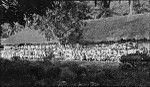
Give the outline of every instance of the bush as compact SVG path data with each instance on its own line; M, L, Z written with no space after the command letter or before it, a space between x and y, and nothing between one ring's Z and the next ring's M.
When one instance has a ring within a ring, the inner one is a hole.
M35 66L29 66L27 70L30 75L30 76L34 76L37 80L41 80L45 78L45 71L43 67L37 65Z
M125 70L132 69L133 68L132 64L128 63L123 63L122 64L121 63L119 67L121 70Z
M137 61L142 61L143 59L141 55L139 54L131 54L127 55L123 55L120 59L121 62L123 63L132 61L136 62Z
M84 67L78 67L76 71L74 72L77 74L77 78L75 78L79 81L83 81L84 79L84 77L88 76L88 73L86 68Z
M97 72L89 73L89 76L85 79L89 81L87 82L91 82L92 81L98 83L98 84L103 86L106 85L108 86L117 84L118 80L119 80L118 77L118 71L117 70L107 69L102 69L101 71Z
M143 59L143 61L149 62L150 60L150 56L147 54L140 54Z
M61 78L62 81L66 81L68 83L73 83L71 82L75 81L76 75L77 74L73 72L67 67L66 67L62 69Z
M59 67L49 67L46 72L46 78L45 78L47 83L52 86L53 86L57 85L59 80L60 80L60 78L62 71Z
M114 79L114 77L116 73L114 73L114 70L108 69L103 69L103 70L105 74L105 79Z
M59 78L62 71L59 67L51 67L47 69L46 74L47 79L48 78L55 79Z
M125 63L125 65L122 66L129 66L127 65L126 65L126 63L130 63L133 67L139 68L137 67L141 66L146 63L146 65L149 63L150 59L150 57L146 54L137 53L135 54L123 55L120 59L121 62L124 63ZM145 62L145 63L144 64L144 62Z

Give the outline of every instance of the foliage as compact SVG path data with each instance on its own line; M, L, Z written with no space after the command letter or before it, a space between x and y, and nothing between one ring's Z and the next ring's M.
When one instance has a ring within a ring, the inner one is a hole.
M3 15L8 13L8 12L13 10L12 14L14 15L9 16L15 18L15 16L17 15L21 15L21 21L18 20L18 22L22 24L21 22L24 21L23 25L29 27L29 26L35 29L40 29L45 35L46 33L46 37L50 37L50 35L54 35L60 39L61 41L66 42L66 41L70 35L77 37L78 37L80 32L81 20L86 18L86 14L89 12L89 8L86 4L85 2L80 2L78 3L74 1L47 1L49 0L41 1L44 3L40 3L40 0L34 1L31 5L30 1L23 0L22 2L15 0L10 1L6 1L0 0L3 2L2 5L8 7L6 10L6 13L1 14ZM6 23L7 19L6 20L3 18L7 18L5 17L1 18L4 19ZM15 31L15 29L10 29L12 32L12 30ZM47 4L45 5L41 5L45 3ZM13 21L16 21L17 19L16 20L14 19ZM19 12L22 11L24 12ZM24 16L25 14L25 18ZM13 4L14 3L16 4ZM38 6L39 5L41 6ZM42 7L43 6L45 7ZM28 9L29 8L31 9Z
M76 77L76 74L69 69L69 67L66 67L62 69L61 78L62 81L67 81L69 83L74 82Z
M1 25L2 31L2 38L8 38L10 36L15 34L20 31L24 29L24 26L19 24L18 22L14 22L14 25L12 25L9 23L5 23Z
M1 21L2 19L1 23L8 22L15 22L20 21L18 22L22 25L25 24L25 21L23 20L24 16L24 14L28 16L29 17L33 16L31 15L35 13L37 14L42 15L46 14L45 13L45 10L47 10L47 8L54 9L56 5L54 5L58 2L57 1L53 1L45 0L44 1L38 0L34 1L32 0L28 1L30 0L0 0L1 9L3 13L1 13L2 16Z
M124 6L123 8L120 6L124 5L123 1L119 0L119 1L108 0L96 1L98 0L92 1L65 1L61 0L61 1L38 0L34 1L30 0L31 1L25 0L0 0L0 9L1 13L0 14L0 18L1 22L0 23L2 30L2 37L8 37L11 35L13 35L18 32L27 27L29 27L32 29L40 30L49 40L54 39L54 38L58 40L62 43L74 43L78 42L79 38L81 38L82 32L82 28L85 24L81 21L83 20L92 19L98 19L104 17L112 17L115 15L120 16L126 14L128 14L128 12L124 13L119 13L119 11L123 12L124 10L129 8L129 6ZM149 5L144 2L144 0L141 1L136 3L134 0L133 10L137 13L136 14L142 13L149 12ZM117 8L115 2L119 2L119 6ZM129 4L127 0L126 2L130 5L131 0L129 0Z
M138 53L133 54L123 55L120 59L120 61L124 63L124 62L135 61L133 62L140 61L149 61L149 57L150 58L147 54Z
M69 41L70 37L69 39L70 35L72 37L77 37L72 40L72 41L76 41L79 36L80 36L81 32L82 25L82 21L79 20L81 20L85 17L87 16L85 14L86 10L88 11L87 6L81 3L78 4L74 2L71 1L67 2L60 2L58 7L54 10L49 9L46 13L46 17L41 20L41 22L42 24L39 25L43 25L38 27L43 27L41 28L46 30L41 30L46 32L49 31L50 31L54 37L56 39L62 42L62 43L66 43L66 41ZM43 28L44 26L48 25L46 26L50 28L48 29ZM82 17L81 15L85 15L85 16ZM69 9L67 8L66 7L66 6L70 8ZM83 9L80 7L83 6ZM48 34L46 33L46 35L50 35Z
M120 14L114 12L113 10L115 10L113 7L111 10L110 6L110 2L111 4L112 0L103 0L101 1L96 1L96 2L98 9L93 9L96 10L97 10L98 14L97 13L96 19L98 19L102 17L112 17L114 13L115 14L119 16Z

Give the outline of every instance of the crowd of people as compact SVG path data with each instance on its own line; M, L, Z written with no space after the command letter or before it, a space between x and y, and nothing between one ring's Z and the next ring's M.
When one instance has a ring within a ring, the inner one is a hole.
M123 43L105 44L87 45L80 45L78 44L74 46L72 45L60 45L56 44L48 45L30 45L16 46L5 46L3 50L1 52L1 57L10 59L14 56L18 56L22 59L31 60L43 60L43 58L47 56L51 53L53 54L55 59L68 60L79 60L84 61L82 60L89 61L119 61L119 59L122 55L133 54L137 52L142 53L148 53L149 51L150 50L144 47L140 48L139 48L138 44L134 42L125 42L127 43Z

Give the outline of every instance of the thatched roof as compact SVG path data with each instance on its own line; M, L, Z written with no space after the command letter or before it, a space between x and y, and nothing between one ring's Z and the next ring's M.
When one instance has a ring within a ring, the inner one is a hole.
M132 38L139 39L145 38L149 39L150 23L150 14L137 14L139 15L125 16L113 17L100 19L94 20L86 20L87 24L84 28L83 33L83 38L80 40L83 41L93 42L110 41L114 41L122 39L120 38L127 39L134 39Z
M47 40L44 35L38 34L40 33L36 30L32 30L27 28L28 29L25 29L18 33L12 36L11 36L2 42L2 44L13 44L28 43L42 43L47 42Z

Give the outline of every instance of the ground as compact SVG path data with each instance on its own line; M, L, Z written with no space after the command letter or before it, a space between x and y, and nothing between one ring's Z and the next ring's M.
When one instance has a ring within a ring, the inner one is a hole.
M28 61L10 61L1 59L0 63L1 63L0 69L1 73L1 86L21 86L25 85L30 86L30 85L43 86L50 86L52 85L63 86L67 85L68 86L95 86L101 85L102 86L150 86L150 78L149 80L150 74L150 62L141 62L133 63L137 65L135 66L134 66L129 63L108 62L100 62L94 61L90 62L84 61L70 61L58 62L54 62L52 63L48 61L42 62L32 62L32 63Z

